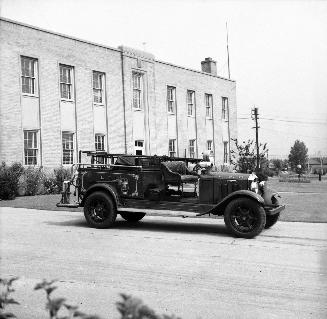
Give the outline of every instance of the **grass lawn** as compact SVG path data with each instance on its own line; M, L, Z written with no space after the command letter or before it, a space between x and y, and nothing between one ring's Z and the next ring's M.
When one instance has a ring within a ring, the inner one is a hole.
M279 182L277 178L271 178L268 182L270 188L272 188L279 192L281 196L281 203L286 204L286 209L281 214L280 220L284 221L311 222L327 222L327 179L320 182L318 180L311 180L311 183L297 183ZM8 201L0 201L0 207L15 207L57 211L58 210L67 210L79 212L82 212L83 208L60 208L56 207L56 203L60 201L61 195L39 195L37 196L32 196L18 197L14 200Z

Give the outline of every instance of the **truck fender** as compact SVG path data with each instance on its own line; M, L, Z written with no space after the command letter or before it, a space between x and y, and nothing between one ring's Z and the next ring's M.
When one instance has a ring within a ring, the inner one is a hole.
M255 201L261 205L263 206L264 204L264 199L258 194L252 191L248 190L238 190L228 195L213 208L208 212L217 215L223 215L225 209L228 204L233 200L239 198L248 198Z
M83 198L80 205L81 206L83 207L86 199L92 192L97 191L103 191L107 193L111 196L114 201L116 208L118 208L120 202L118 193L115 187L109 184L99 183L97 183L88 188L86 192L83 196Z

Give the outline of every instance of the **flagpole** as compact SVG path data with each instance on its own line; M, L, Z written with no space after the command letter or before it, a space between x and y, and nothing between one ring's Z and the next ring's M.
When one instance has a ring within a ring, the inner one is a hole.
M230 80L230 66L229 51L229 42L228 33L228 29L227 20L226 23L226 28L227 44L227 51L228 67L228 77Z

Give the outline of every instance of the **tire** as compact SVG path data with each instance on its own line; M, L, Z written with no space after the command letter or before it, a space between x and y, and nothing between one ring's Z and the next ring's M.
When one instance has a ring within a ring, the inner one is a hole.
M229 231L238 237L245 238L252 238L260 234L264 227L266 222L266 215L263 207L253 200L246 198L239 198L231 201L227 206L224 213L224 218L225 224Z
M280 214L281 213L278 213L274 215L268 215L266 216L266 220L265 229L267 229L271 227L278 221Z
M112 227L116 219L117 215L116 208L111 197L107 194L101 191L96 191L90 194L87 198L84 205L84 215L89 225L94 228L100 228L100 229Z
M136 213L124 212L120 212L121 217L127 221L130 222L135 223L139 221L146 215L145 213L141 213L137 212Z

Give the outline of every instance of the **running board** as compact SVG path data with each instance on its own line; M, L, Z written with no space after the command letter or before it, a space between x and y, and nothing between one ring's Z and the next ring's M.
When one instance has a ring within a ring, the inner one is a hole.
M154 209L147 209L133 208L119 207L117 210L118 213L123 212L138 213L142 213L154 215L167 216L180 217L184 218L193 217L198 217L204 215L204 213L200 213L181 211L160 210Z

